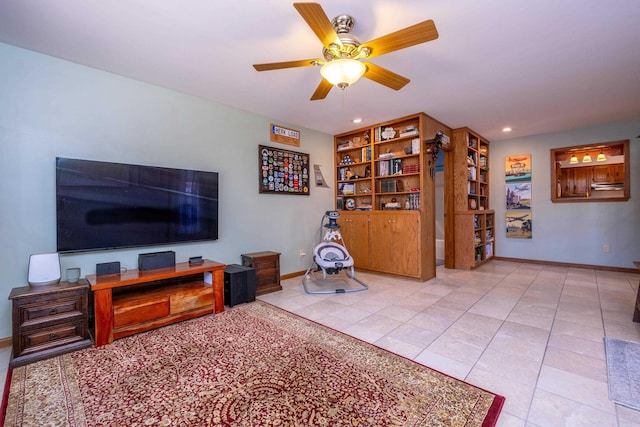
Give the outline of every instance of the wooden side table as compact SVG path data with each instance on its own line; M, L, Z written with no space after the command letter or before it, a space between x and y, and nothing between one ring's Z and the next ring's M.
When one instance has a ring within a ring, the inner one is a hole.
M256 295L261 295L283 289L280 283L280 265L279 261L280 253L267 251L242 254L242 266L253 267L256 271Z
M88 300L89 286L86 280L82 279L75 283L62 282L52 285L30 287L26 286L13 288L9 296L13 306L12 311L13 354L9 366L14 367L88 347L93 346L88 327Z

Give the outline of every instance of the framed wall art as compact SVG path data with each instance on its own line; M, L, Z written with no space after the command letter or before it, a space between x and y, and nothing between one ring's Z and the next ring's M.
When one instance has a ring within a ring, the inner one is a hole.
M310 195L310 161L309 154L275 148L267 146L259 145L258 149L259 169L259 193L281 194Z
M531 239L533 235L532 226L532 194L531 187L532 167L531 154L520 154L506 157L505 165L506 209L506 238L512 238Z

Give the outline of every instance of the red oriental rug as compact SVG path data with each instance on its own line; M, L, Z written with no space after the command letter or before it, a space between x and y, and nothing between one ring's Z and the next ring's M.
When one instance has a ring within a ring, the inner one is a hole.
M5 420L6 426L403 426L494 426L505 398L433 370L412 361L262 302L239 305L218 315L206 316L122 339L104 347L87 349L13 369Z

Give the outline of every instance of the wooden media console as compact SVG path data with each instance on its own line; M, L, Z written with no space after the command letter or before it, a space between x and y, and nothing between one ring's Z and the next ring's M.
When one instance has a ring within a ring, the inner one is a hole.
M93 292L95 317L95 346L102 346L116 339L207 314L224 312L224 264L208 260L199 264L179 263L174 267L145 271L131 270L118 274L100 276L90 275L86 277Z

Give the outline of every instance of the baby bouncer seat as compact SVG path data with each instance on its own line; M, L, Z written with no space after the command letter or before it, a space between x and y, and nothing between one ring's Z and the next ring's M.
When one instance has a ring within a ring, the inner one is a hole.
M355 277L354 261L345 246L340 231L340 225L336 223L340 213L336 211L326 211L321 221L320 232L321 237L323 229L327 228L326 232L320 241L314 248L312 261L302 280L305 292L313 294L355 292L368 289L367 285ZM318 275L321 270L322 278ZM327 218L329 223L325 224Z

